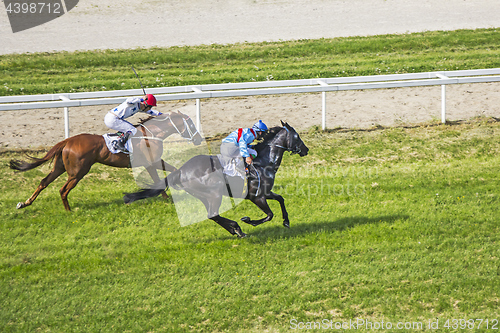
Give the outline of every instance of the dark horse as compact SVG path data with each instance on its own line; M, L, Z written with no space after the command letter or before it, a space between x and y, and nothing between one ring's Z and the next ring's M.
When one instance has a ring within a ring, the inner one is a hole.
M199 155L189 160L177 170L169 174L166 178L149 189L144 189L138 192L126 194L124 198L126 204L138 200L159 195L163 190L170 186L176 189L181 189L202 201L206 208L208 214L208 218L216 222L232 234L241 237L247 236L236 222L218 215L222 200L222 196L232 192L227 189L227 177L221 172L213 172L222 168L217 156ZM285 150L304 156L308 154L308 150L296 131L286 123L282 123L283 127L273 127L265 133L262 140L254 147L258 154L253 164L249 166L248 185L245 198L253 202L267 215L259 220L252 220L248 217L241 218L243 222L256 226L272 219L274 215L267 202L268 199L277 200L280 204L285 227L289 227L289 220L283 197L271 191L274 184L275 175L281 163Z
M30 157L32 162L10 160L10 168L20 171L25 171L33 169L53 159L54 165L52 170L42 181L30 198L24 202L19 202L16 208L20 209L31 205L40 193L44 189L64 172L68 172L68 180L60 190L60 195L66 210L71 211L67 198L69 193L88 172L94 163L99 163L113 167L126 168L132 165L128 154L122 153L112 154L107 147L103 135L81 134L64 140L55 145L43 158ZM134 161L144 161L143 165L155 182L161 180L156 170L174 171L177 169L161 159L163 148L163 139L176 133L198 145L202 142L203 139L191 120L187 115L177 112L143 120L141 124L137 125L139 138L134 139L140 141L134 144Z

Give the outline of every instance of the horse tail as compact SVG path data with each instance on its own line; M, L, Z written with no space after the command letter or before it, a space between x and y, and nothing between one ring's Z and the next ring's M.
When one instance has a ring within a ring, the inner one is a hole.
M27 156L34 162L28 162L20 160L10 160L10 168L19 171L27 171L35 168L49 161L53 160L56 156L61 154L65 146L66 146L67 140L64 140L55 145L51 150L49 150L43 158L38 158Z
M155 197L161 194L168 186L168 181L166 177L158 182L152 185L151 188L145 189L143 189L137 192L131 193L125 193L124 197L123 198L125 203L128 204L138 200L147 199L145 198Z

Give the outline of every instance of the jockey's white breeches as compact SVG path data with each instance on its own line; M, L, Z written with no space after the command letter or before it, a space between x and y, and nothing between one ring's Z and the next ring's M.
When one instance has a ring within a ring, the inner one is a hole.
M134 135L136 134L137 130L132 124L122 119L121 119L112 113L108 112L105 117L104 120L105 125L109 128L117 131L124 132L122 133L131 132L133 136Z

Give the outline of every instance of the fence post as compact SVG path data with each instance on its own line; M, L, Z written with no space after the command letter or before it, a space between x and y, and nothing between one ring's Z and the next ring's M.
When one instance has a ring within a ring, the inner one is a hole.
M446 122L446 85L442 84L444 85L441 85L441 121L444 125ZM448 79L448 77L442 74L439 74L439 73L435 75L441 79Z
M65 139L69 138L70 134L69 127L69 109L68 107L64 107L64 113L65 131Z
M441 120L443 124L446 123L446 85L442 85L441 88Z
M69 109L68 107L64 107L64 116L65 134L65 139L69 138L70 134L69 125ZM65 96L61 95L59 98L64 101L70 101L70 99Z
M199 132L200 129L201 123L201 110L200 99L196 99L196 126Z
M326 92L322 92L322 130L325 130L326 128Z
M200 100L198 97L196 100L196 126L198 131L200 130L201 122L201 105ZM196 93L201 93L202 91L202 90L196 87L192 87L192 90Z
M323 91L322 94L322 130L326 130L326 91ZM322 86L327 86L329 85L325 82L321 80L316 81Z

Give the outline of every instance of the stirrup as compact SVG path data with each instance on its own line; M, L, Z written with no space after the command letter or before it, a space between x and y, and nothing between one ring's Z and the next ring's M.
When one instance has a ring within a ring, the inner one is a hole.
M114 146L115 149L118 150L122 151L123 152L129 152L123 144L119 141L118 140Z
M112 144L114 149L118 151L127 152L129 151L125 148L125 147L121 141L122 140L114 140Z
M126 149L125 145L128 140L129 136L127 133L123 133L119 139L113 142L113 147L117 150L119 150L125 152L130 152Z

